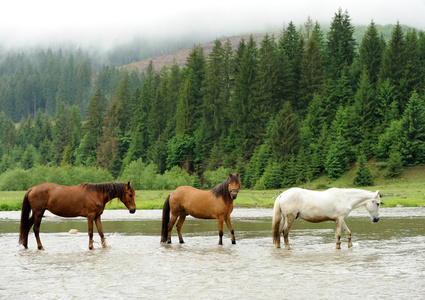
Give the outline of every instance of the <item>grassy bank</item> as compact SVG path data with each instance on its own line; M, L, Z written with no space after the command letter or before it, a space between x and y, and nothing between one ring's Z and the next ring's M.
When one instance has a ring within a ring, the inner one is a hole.
M381 166L373 161L369 161L368 166L374 176L374 186L362 188L371 191L380 190L385 207L393 207L399 204L412 207L425 206L425 166L410 168L406 168L403 174L398 179L386 179L384 175L385 173ZM236 207L259 207L272 208L276 197L286 189L258 191L242 189L238 197L234 203ZM163 190L157 191L136 191L136 207L139 209L161 209L166 197L171 191ZM304 188L316 190L322 190L332 187L349 188L353 187L352 183L355 176L355 168L354 168L336 181L331 181L325 177L320 178L311 183L300 186ZM0 210L20 210L25 191L12 191L10 192L0 192ZM123 204L117 200L113 200L105 209L120 209L125 208Z
M367 190L374 191L381 190L382 200L384 203L384 207L393 207L399 204L413 207L425 205L425 189L423 184L418 183L404 184L382 185L364 188ZM238 197L234 203L236 207L257 207L272 208L276 197L285 189L267 190L263 191L253 190L241 190ZM171 191L159 190L161 191L136 191L136 205L137 209L161 209L166 197ZM13 192L0 192L0 210L20 210L25 191L15 191ZM118 200L114 200L108 204L105 209L122 209L126 207Z

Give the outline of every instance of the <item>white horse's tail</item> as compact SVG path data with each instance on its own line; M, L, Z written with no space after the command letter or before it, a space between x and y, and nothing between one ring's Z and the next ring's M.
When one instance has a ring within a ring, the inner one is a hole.
M275 202L274 206L274 210L272 223L273 233L273 243L276 248L280 248L280 236L283 230L283 225L284 221L279 201L278 202L278 198Z

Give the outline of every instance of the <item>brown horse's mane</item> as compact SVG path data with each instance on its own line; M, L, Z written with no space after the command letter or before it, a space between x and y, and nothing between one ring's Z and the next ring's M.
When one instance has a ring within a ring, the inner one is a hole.
M226 180L216 186L210 190L216 197L218 197L222 196L224 200L225 201L226 201L231 198L228 189L228 185L229 177L227 177ZM236 175L232 174L232 181L234 181L239 182L239 178Z
M111 200L116 197L118 198L122 198L124 196L126 183L116 182L108 182L106 183L99 183L95 184L91 183L82 183L83 188L85 188L89 191L94 191L99 192L104 194L107 193L108 195L109 200Z

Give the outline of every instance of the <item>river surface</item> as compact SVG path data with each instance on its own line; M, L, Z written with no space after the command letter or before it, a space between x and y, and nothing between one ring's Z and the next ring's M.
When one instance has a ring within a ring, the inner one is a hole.
M95 251L88 250L87 222L84 218L66 219L57 217L47 213L42 222L40 235L45 251L38 251L32 230L29 237L29 249L24 249L18 242L20 212L0 212L0 299L170 299L356 299L425 299L425 208L383 208L379 223L372 224L367 210L361 209L352 212L345 222L352 232L354 246L348 250L345 235L342 236L342 250L335 250L334 223L328 222L314 224L299 220L295 221L289 236L292 250L273 249L271 233L272 209L235 209L232 218L237 241L236 245L231 244L229 232L225 227L222 247L218 245L217 224L215 220L199 220L188 217L183 227L184 244L178 244L177 231L173 228L173 245L160 244L161 210L139 210L133 215L123 210L108 210L103 213L102 222L107 242L105 249L101 246L99 236L95 233ZM78 234L69 234L70 229L78 229Z

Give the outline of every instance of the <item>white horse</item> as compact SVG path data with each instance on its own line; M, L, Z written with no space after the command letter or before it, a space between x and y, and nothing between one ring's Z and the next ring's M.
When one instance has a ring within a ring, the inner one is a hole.
M344 220L352 210L362 206L365 206L371 217L373 223L379 222L379 208L381 203L379 191L374 192L358 189L344 189L332 188L325 191L314 191L297 188L291 188L279 195L276 200L274 205L273 226L273 243L276 248L280 248L280 236L283 231L285 245L285 249L290 250L288 235L293 221L298 217L310 222L319 222L331 220L335 221L336 225L335 236L336 234L336 249L341 249L340 245L341 229L343 228L348 240L348 248L352 247L351 237L351 233Z

